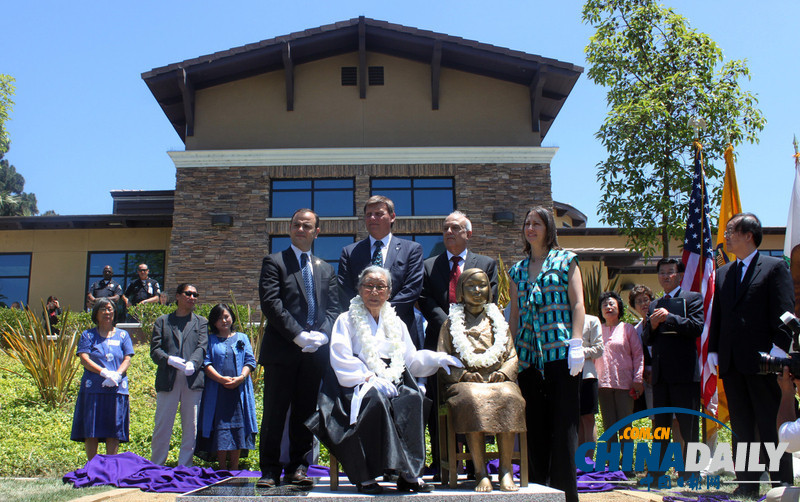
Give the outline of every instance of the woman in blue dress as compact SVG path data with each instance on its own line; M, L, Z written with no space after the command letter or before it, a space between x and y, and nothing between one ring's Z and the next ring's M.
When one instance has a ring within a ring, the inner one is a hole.
M249 376L251 371L255 369L256 361L248 336L243 333L231 331L236 322L235 313L225 304L219 304L211 309L208 320L210 334L204 367L207 378L200 409L200 427L197 452L216 453L220 469L238 470L239 466L240 451L254 449L257 430L255 402L252 382Z
M106 298L101 298L96 301L90 316L97 327L83 332L78 344L77 354L84 369L74 411L71 440L84 442L89 461L97 454L98 444L101 440L106 443L106 453L112 455L118 453L119 442L127 442L129 438L129 388L126 373L134 352L131 338L126 331L115 328L115 304Z

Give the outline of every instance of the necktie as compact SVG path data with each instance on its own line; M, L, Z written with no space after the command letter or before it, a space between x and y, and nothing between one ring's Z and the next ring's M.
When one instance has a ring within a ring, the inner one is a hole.
M734 291L736 292L739 288L741 284L742 278L743 262L738 259L734 267L735 269L734 274L735 278L734 285Z
M670 299L671 297L671 295L669 294L665 294L664 297L664 299Z
M316 303L311 265L309 257L306 253L301 253L301 267L303 279L308 301L307 325L313 327L315 323L316 315Z
M376 240L374 246L374 251L372 256L371 263L373 265L379 266L383 267L383 259L381 251L383 244L381 240Z
M456 303L456 286L461 273L459 266L459 262L461 261L461 256L454 256L451 258L452 266L450 271L449 280L449 303Z

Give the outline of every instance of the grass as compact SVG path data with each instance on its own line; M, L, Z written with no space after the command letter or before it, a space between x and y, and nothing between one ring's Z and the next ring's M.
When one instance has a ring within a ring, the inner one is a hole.
M69 485L65 485L59 478L41 478L37 479L0 479L0 500L7 502L55 502L72 500L76 498L104 492L113 489L106 486L75 489Z

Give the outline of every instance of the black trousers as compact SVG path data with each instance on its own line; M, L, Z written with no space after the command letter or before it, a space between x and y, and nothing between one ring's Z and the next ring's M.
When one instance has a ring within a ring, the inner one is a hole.
M739 443L762 442L778 442L776 419L780 401L780 389L775 375L742 374L732 368L723 378L730 415L731 427L734 434L733 443L734 450ZM792 484L793 478L792 457L786 452L781 458L778 472L769 472L772 480ZM736 478L741 481L757 481L760 476L760 472L743 472L744 466L737 466ZM762 463L767 461L766 453L762 445L760 457Z
M529 368L518 374L518 381L522 394L526 401L526 418L529 459L529 474L532 482L545 485L564 491L566 502L578 502L577 481L575 459L579 413L579 394L581 375L570 376L565 359L544 364L544 374L535 368Z
M700 382L669 383L658 382L653 384L653 407L679 407L697 411L700 407ZM685 414L676 414L681 436L686 444L699 441L699 420L697 416ZM654 416L654 427L672 427L672 413L661 413ZM661 445L661 460L663 458L669 439L656 441ZM650 471L657 471L657 468L650 469L648 465ZM685 456L686 451L685 446L683 452Z
M279 365L271 364L264 366L264 409L262 417L259 446L261 475L272 474L278 476L284 466L280 463L281 444L287 413L291 405L291 414L289 418L289 436L290 440L289 463L285 466L286 473L290 474L301 465L308 465L307 454L312 450L313 436L304 423L315 411L323 368L313 354L302 353L296 364Z

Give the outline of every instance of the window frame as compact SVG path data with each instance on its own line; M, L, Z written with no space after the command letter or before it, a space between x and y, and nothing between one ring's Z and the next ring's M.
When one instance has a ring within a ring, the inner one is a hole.
M28 272L27 276L21 275L0 275L0 280L5 279L27 279L27 286L24 300L19 300L23 302L23 305L29 305L31 282L31 275L33 267L33 252L0 252L0 257L5 256L28 256ZM12 303L18 300L13 299L9 299L8 307L10 307Z
M311 182L311 188L283 189L278 189L277 193L309 193L311 204L307 207L319 215L319 212L315 206L315 192L347 192L349 189L335 188L315 188L316 183L320 181L351 181L351 186L349 190L352 196L351 210L351 214L331 215L320 215L320 217L331 218L343 218L356 216L356 190L355 177L326 177L322 178L272 178L270 181L270 209L269 213L271 218L291 217L291 214L287 215L275 216L275 182ZM293 208L293 212L302 206Z
M370 177L370 196L377 195L381 195L380 190L401 191L408 191L410 194L411 210L409 215L403 215L401 216L424 217L446 216L456 209L455 177L451 176L410 177L388 176L385 177ZM440 191L448 189L451 191L451 208L447 213L441 214L417 214L415 206L415 193L418 191L422 192L427 191ZM374 184L375 181L390 181L388 180L405 181L410 181L410 188L403 187L397 188L379 188L377 193ZM427 181L430 180L446 180L450 181L451 187L415 187L416 181ZM394 211L397 213L397 206Z
M85 279L85 287L84 296L88 293L92 283L102 279L102 273L99 275L91 275L92 255L104 255L121 254L125 255L125 270L121 272L115 269L114 272L114 279L121 287L124 293L129 284L129 277L133 281L132 277L138 278L135 269L139 265L139 260L130 260L131 255L150 253L161 253L163 256L163 270L161 274L152 275L152 269L148 263L150 270L148 277L157 281L163 291L165 286L164 282L167 274L167 255L166 250L152 249L146 250L115 250L87 251L87 255ZM133 276L128 275L132 270Z

